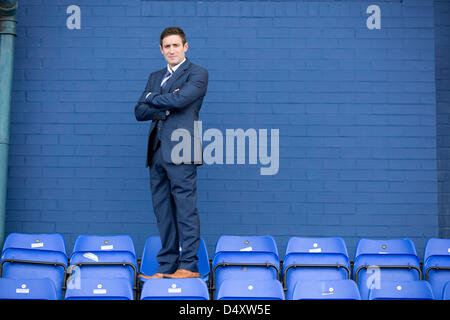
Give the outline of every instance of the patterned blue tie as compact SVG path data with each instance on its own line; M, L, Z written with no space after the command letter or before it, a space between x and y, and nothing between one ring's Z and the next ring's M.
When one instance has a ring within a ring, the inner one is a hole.
M173 71L169 68L164 76L162 81L161 83L161 87L164 88L166 86L167 82L172 75L173 73Z

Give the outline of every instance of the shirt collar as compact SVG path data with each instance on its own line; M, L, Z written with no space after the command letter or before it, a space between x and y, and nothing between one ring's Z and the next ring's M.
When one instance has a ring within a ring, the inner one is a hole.
M171 68L170 69L169 65L167 65L167 69L168 69L170 73L174 73L178 68L178 67L186 61L186 58L184 58L184 60L175 66Z

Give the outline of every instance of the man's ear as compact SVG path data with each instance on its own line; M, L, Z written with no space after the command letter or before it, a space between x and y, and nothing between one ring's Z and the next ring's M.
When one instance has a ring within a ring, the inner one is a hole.
M189 45L187 41L184 46L184 52L187 52Z

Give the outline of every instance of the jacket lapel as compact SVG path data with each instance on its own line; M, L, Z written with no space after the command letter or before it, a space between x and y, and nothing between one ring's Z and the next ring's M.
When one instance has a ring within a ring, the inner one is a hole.
M161 88L161 83L163 79L165 74L167 71L167 67L163 69L160 72L159 76L157 77L157 81L158 81L156 85L159 87L157 88ZM161 93L164 93L164 88L162 88L161 91Z

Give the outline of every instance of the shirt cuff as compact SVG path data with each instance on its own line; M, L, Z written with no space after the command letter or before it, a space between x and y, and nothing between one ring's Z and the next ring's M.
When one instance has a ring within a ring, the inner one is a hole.
M149 92L145 97L145 101L148 102L147 99L151 94L153 92Z

